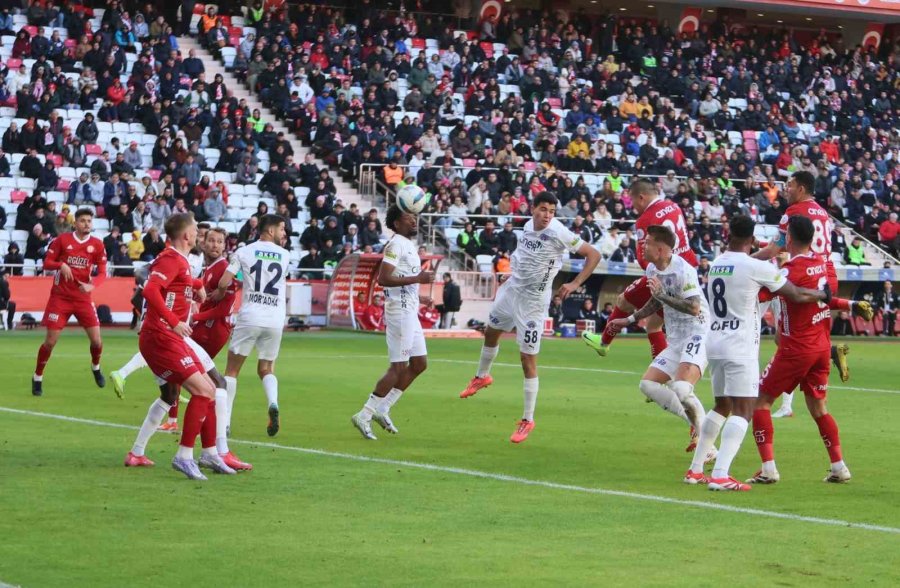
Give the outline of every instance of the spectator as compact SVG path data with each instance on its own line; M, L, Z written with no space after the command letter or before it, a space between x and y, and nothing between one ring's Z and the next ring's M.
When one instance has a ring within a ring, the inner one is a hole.
M870 266L871 264L866 259L864 246L860 237L856 236L853 239L850 245L848 245L844 256L844 261L846 265L863 266Z
M323 272L315 270L324 270L324 260L320 252L317 244L311 244L307 254L300 259L299 266L300 273L299 276L302 279L323 279Z
M103 243L108 259L112 259L119 251L119 246L124 244L122 239L120 230L118 226L112 226L108 235L103 239Z
M133 230L131 240L126 243L128 256L130 260L135 261L141 260L144 253L144 244L142 239L140 230Z
M605 303L603 309L599 314L598 321L596 328L596 332L603 332L605 329L608 321L613 312L613 305L610 303Z
M893 289L892 281L885 281L883 285L883 289L877 293L874 298L874 304L881 315L883 326L881 334L885 336L896 336L895 327L898 312L900 312L900 296Z
M18 244L14 242L12 242L8 245L7 252L4 256L4 273L10 273L15 276L19 276L23 275L23 271L24 257L20 251ZM18 266L16 267L9 267L11 266Z
M357 321L364 330L380 331L384 331L384 301L382 292L376 292L372 297L372 304L369 305L362 316Z
M251 216L243 225L238 234L238 243L247 244L257 241L259 238L259 232L258 228L259 220L258 216Z
M634 250L631 247L631 242L629 237L624 237L610 257L610 261L616 262L633 263L637 262Z
M594 321L595 327L600 323L600 317L595 307L592 299L588 298L583 301L581 309L579 311L578 318L581 320L590 320Z
M2 271L0 274L0 310L6 311L6 327L8 330L12 330L14 325L14 319L16 311L16 305L15 301L11 300L11 292L6 271Z
M879 243L890 253L895 257L900 256L900 222L898 222L898 214L895 212L891 212L886 220L881 223L878 230Z
M144 261L151 261L157 257L165 248L165 242L160 236L160 231L153 225L142 240L144 250L141 259Z
M496 255L500 250L500 241L499 236L495 231L495 225L493 220L486 220L485 227L480 234L478 240L480 243L480 247L479 254Z
M51 235L45 232L43 227L40 223L36 223L30 232L26 243L25 258L37 261L43 260L47 247L51 239Z
M446 329L452 328L455 322L456 313L460 312L462 301L460 289L448 271L443 274L443 299L442 304L437 307L441 314L441 328Z
M850 336L855 334L849 317L849 313L845 311L841 311L834 319L832 324L831 333L832 336Z
M502 231L499 233L498 238L499 251L511 254L516 250L518 243L518 238L513 229L513 224L510 222L506 222Z
M558 330L560 323L565 320L562 304L562 298L558 295L554 295L548 310L548 317L552 319L554 330Z
M129 249L127 244L119 242L118 246L113 254L110 258L115 269L113 271L113 275L117 277L133 277L134 275L133 262L129 254Z

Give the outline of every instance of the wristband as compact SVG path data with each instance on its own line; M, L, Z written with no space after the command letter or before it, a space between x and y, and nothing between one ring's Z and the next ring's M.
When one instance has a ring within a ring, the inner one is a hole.
M636 321L635 315L633 314L632 314L627 317L629 324L634 324Z

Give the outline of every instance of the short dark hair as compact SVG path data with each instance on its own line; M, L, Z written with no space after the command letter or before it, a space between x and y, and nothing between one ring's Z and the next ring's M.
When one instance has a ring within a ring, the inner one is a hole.
M212 228L211 224L207 222L199 222L197 226L198 230L202 230L204 229L208 230Z
M788 233L793 241L801 245L807 246L811 244L815 233L814 225L810 219L804 216L796 215L788 218Z
M280 224L284 224L286 220L282 217L274 214L266 214L259 218L259 232L264 233L270 227L276 227Z
M637 179L632 182L629 187L629 193L633 195L652 194L659 194L656 185L651 181L643 179Z
M89 216L94 217L95 214L93 210L89 208L79 208L75 213L74 217L77 221L77 219L83 216Z
M215 233L222 235L223 239L227 240L228 235L228 231L226 229L216 226L218 227L210 227L206 237L208 238L210 234ZM201 223L202 225L207 223Z
M729 233L731 237L743 240L753 238L755 227L755 223L753 219L746 215L740 214L732 217L729 222Z
M812 195L815 190L815 178L812 173L805 171L797 171L792 175L792 179L803 188L806 193Z
M389 207L386 213L385 219L385 223L387 227L393 231L395 222L400 219L404 213L396 204Z
M676 238L674 232L666 226L660 225L652 225L647 228L647 232L648 236L652 236L655 240L665 244L674 250L676 243Z
M533 201L533 207L535 208L541 204L549 204L558 207L559 205L557 197L552 192L548 191L542 191L536 195Z

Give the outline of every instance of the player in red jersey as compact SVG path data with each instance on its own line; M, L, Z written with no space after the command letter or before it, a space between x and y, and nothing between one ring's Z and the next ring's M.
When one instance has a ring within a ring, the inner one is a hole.
M798 303L780 296L782 308L779 318L779 332L778 349L761 377L758 397L753 415L753 432L764 465L747 483L776 483L780 478L774 461L771 407L777 397L799 385L805 395L808 409L818 427L831 461L831 469L825 482L846 482L852 476L843 461L837 424L826 408L826 401L831 351L830 331L831 327L831 308L849 309L858 303L832 297L831 303ZM799 286L821 290L831 282L826 262L810 248L816 234L814 222L804 215L794 215L786 223L787 235L785 246L793 258L783 265L789 281Z
M222 300L214 301L208 296L199 309L198 313L192 316L194 323L191 338L201 346L211 357L215 358L229 340L233 327L230 317L233 312L239 283L233 281ZM216 289L221 278L228 266L228 259L224 255L227 233L224 229L216 227L209 229L202 249L206 265L202 276L202 280L207 296Z
M827 269L827 280L834 294L838 293L838 282L834 265L831 259L831 236L833 228L833 222L827 211L815 201L814 194L815 178L810 172L800 171L792 175L786 186L788 207L781 219L779 229L779 237L753 255L753 258L769 260L785 250L786 246L787 225L790 218L798 215L810 219L814 229L814 234L810 247L812 253L822 259ZM846 357L850 349L846 344L831 347L831 357L839 371L841 380L845 382L849 380L849 370ZM792 396L788 393L784 399L787 409L783 405L781 413L792 414L790 407ZM833 301L829 307L833 310L839 310Z
M666 226L676 235L675 254L683 258L693 267L697 267L698 261L690 246L684 217L679 206L661 196L656 185L650 181L638 179L632 183L629 190L633 205L639 216L635 224L636 249L638 262L644 271L648 263L644 258L643 244L647 236L647 228L654 225ZM611 343L619 331L609 328L615 319L628 317L636 310L644 307L651 298L646 276L632 282L619 297L602 336L592 333L584 332L582 336L585 343L601 356L605 356ZM651 348L651 354L654 358L667 347L661 314L655 314L648 318L646 329Z
M201 281L192 277L187 256L196 243L197 226L191 213L174 215L165 222L165 231L170 243L154 262L143 292L146 304L146 314L139 338L139 348L149 367L160 382L183 387L192 395L184 416L184 425L179 447L171 466L193 480L206 480L194 459L193 450L197 436L201 436L203 450L200 463L218 473L233 474L237 472L223 462L216 449L217 420L215 399L226 400L227 394L224 389L219 389L205 370L200 358L186 339L193 331L188 324L194 293L198 294L201 303L206 299ZM155 431L170 408L164 397L153 402L138 435L136 445L146 441Z
M107 259L104 246L101 240L91 236L94 211L84 208L75 212L75 232L63 234L53 240L48 247L43 266L45 270L57 271L43 318L42 324L47 327L46 337L38 351L35 371L32 378L32 395L39 396L43 394L42 383L44 370L63 329L71 316L75 316L79 324L86 332L90 341L91 368L96 384L101 388L105 386L105 378L100 369L102 342L98 316L90 293L106 279ZM91 278L95 268L97 273L96 277Z

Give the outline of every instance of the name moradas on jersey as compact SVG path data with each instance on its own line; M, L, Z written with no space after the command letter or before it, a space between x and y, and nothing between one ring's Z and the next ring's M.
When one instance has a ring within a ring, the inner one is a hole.
M523 226L523 233L511 258L511 276L503 286L515 289L535 302L545 301L549 304L553 280L560 270L564 252L576 253L583 243L581 237L573 233L554 217L545 229L537 232L534 228L534 221L530 220Z
M189 322L194 287L196 283L186 256L171 247L166 247L151 264L149 276L144 288L145 294L151 285L160 287L165 310L161 312L149 303L145 303L145 316L141 329L141 333L153 331L168 332L179 322Z
M68 281L58 272L55 277L50 295L73 300L90 300L90 293L85 293L78 289L81 283L92 283L93 268L97 268L97 277L93 285L99 285L106 277L107 256L102 241L93 236L89 236L81 242L74 233L64 233L51 241L45 254L44 266L45 270L58 270L64 262L72 271L73 279Z
M771 292L779 290L787 281L781 271L774 265L766 261L757 260L742 252L726 251L714 260L710 266L707 288L710 311L710 328L707 338L707 354L709 358L736 360L744 359L758 361L760 336L759 294L764 287Z
M286 314L286 281L288 273L289 251L271 242L263 241L256 241L236 250L227 269L233 275L243 272L243 288L242 301L235 323L236 327L243 325L270 328L283 328Z
M667 337L671 344L682 342L693 336L704 336L707 329L709 317L709 309L701 288L696 270L689 262L678 256L673 256L670 263L664 270L660 270L652 262L647 266L645 274L649 278L657 278L661 282L666 293L672 297L685 300L695 297L700 297L701 309L699 315L695 316L672 309L665 305L664 319Z
M654 225L662 225L667 227L675 234L676 240L674 253L683 258L693 267L698 267L698 261L690 245L684 216L679 206L673 202L663 198L659 198L651 203L640 216L635 223L636 250L637 260L642 269L647 269L648 263L644 258L643 245L647 235L647 229Z
M833 274L833 263L831 259L831 238L833 223L827 211L814 200L806 200L790 205L780 220L779 227L779 244L785 247L789 218L793 216L802 216L811 220L814 228L814 235L809 249L815 254L822 258Z
M418 275L421 271L421 260L416 246L411 240L396 233L385 246L383 257L383 263L392 266L394 270L392 276L401 278ZM385 311L389 313L400 312L417 314L419 307L419 283L404 286L384 288L385 300Z
M780 334L778 344L779 351L802 355L814 353L830 353L831 310L827 304L821 302L805 303L792 302L779 295L782 308L779 318ZM793 258L782 266L782 271L787 271L787 279L797 286L822 291L828 280L828 265L817 255L811 252ZM765 292L761 293L761 300L769 300L777 296Z

